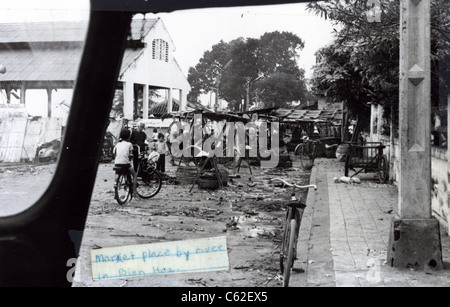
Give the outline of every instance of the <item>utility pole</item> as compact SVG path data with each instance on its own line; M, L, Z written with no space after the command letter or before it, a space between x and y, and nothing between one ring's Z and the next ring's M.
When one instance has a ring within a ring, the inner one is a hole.
M247 111L250 104L250 86L253 82L258 80L262 78L264 76L260 76L252 80L252 77L247 77L245 78L246 82L245 84L246 92L246 99L244 105L243 112L245 112Z
M219 70L216 81L216 88L215 93L216 91L215 99L215 103L214 110L217 111L218 111L219 105L219 90L220 82L222 77L222 73L230 66L233 60L229 60L223 67L220 67L220 66L216 64L216 66Z
M250 101L250 86L252 79L251 77L246 77L246 99L244 105L243 112L246 112L248 108Z
M388 250L387 261L391 266L400 268L411 267L418 269L432 268L437 269L443 268L439 221L431 215L431 99L430 36L430 0L400 0L400 111L399 116L400 140L400 170L398 216L391 221L391 227Z

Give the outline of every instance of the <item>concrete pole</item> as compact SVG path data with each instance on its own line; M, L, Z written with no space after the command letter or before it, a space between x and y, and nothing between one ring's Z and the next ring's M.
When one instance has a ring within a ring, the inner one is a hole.
M377 126L376 127L375 122L377 118L377 106L373 101L371 104L370 127L370 136L372 141L375 141L375 130Z
M148 119L149 103L149 86L146 84L144 84L143 87L143 114L142 118L144 119Z
M185 92L181 88L179 91L180 110L182 112L186 110L187 100L187 96Z
M52 114L52 90L51 88L47 88L47 99L48 97L47 106L47 117L50 118L51 118Z
M377 140L380 141L382 135L381 130L382 130L383 118L384 110L382 105L378 104L377 107Z
M219 90L220 80L220 76L217 82L216 90L215 95L215 100L214 109L217 113L219 106Z
M171 113L173 109L172 92L172 88L168 88L167 91L167 97L168 101L167 108L167 113Z
M133 112L134 114L134 86L133 82L123 82L123 95L124 103L123 108L124 118L131 121L134 119Z
M399 217L392 219L388 253L388 263L395 267L412 267L416 269L430 268L439 269L443 268L439 222L431 216L431 103L430 34L430 0L400 0L400 118L399 122L400 134L400 170L399 193Z
M243 112L246 112L250 104L250 80L247 80L246 87L246 98L244 106L244 108Z

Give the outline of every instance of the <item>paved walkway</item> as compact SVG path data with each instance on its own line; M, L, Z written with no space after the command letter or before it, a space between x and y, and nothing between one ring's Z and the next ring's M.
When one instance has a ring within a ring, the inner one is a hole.
M308 195L307 206L301 226L299 244L300 258L294 267L302 267L306 273L293 273L290 286L384 287L405 286L450 286L450 236L442 229L442 244L445 269L441 271L416 271L408 269L399 269L390 267L386 262L387 250L391 220L395 216L398 204L398 191L396 186L387 184L378 184L374 174L363 174L361 184L334 183L334 178L343 176L343 163L327 159L317 159L311 175L311 183L319 185L316 192L311 190Z

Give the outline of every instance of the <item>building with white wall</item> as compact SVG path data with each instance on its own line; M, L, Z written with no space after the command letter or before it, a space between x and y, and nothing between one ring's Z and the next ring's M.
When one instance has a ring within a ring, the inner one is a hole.
M65 22L8 23L0 25L0 63L6 67L6 72L0 75L0 90L6 104L16 101L20 104L33 104L32 95L27 96L27 92L39 90L47 95L47 117L51 117L55 107L60 101L54 102L54 95L59 90L72 89L76 80L88 24L87 21ZM175 45L161 19L145 19L133 19L119 75L117 88L123 90L124 103L123 110L124 118L131 120L138 118L148 118L148 95L149 89L165 89L170 111L172 98L179 100L181 109L185 110L187 94L190 90L190 86L174 57ZM137 109L138 91L142 91L143 111Z

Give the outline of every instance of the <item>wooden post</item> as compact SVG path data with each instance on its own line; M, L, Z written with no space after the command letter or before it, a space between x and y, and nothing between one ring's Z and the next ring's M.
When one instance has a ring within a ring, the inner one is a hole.
M9 86L5 86L6 99L6 103L9 104L11 103L11 88Z
M400 171L399 194L399 216L392 220L388 252L388 263L395 267L412 267L416 269L430 268L443 269L439 222L431 216L431 90L430 45L430 0L400 0L400 116L399 120L400 136Z
M21 86L20 99L20 104L25 105L26 101L26 84L22 84Z

